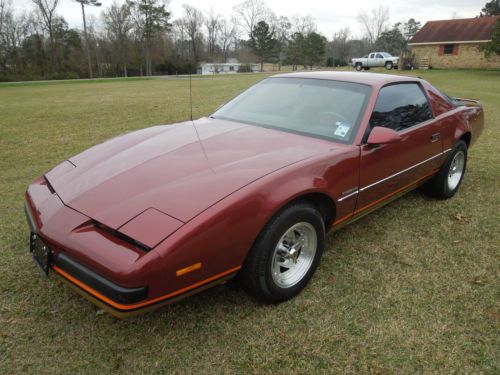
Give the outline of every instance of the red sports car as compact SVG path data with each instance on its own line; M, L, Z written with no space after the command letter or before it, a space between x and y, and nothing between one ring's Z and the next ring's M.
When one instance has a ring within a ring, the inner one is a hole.
M292 298L302 290L315 272L323 252L325 233L349 223L420 185L430 194L438 198L450 198L458 191L466 169L467 151L482 132L484 119L481 103L474 100L451 98L420 78L380 74L337 72L313 72L278 75L264 80L242 93L207 118L172 125L151 127L115 138L68 159L32 183L27 189L25 209L31 229L30 251L43 272L59 276L87 298L117 316L133 314L192 294L236 276L247 291L267 302L276 303Z

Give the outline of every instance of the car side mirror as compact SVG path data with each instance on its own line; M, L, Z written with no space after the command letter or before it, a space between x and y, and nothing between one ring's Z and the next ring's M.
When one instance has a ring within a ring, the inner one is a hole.
M366 144L373 145L389 144L396 143L401 141L401 137L395 130L388 128L376 126L371 130Z

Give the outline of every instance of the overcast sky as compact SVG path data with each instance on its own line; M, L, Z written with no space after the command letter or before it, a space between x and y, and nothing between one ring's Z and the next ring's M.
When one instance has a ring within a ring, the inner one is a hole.
M326 1L322 0L266 0L267 5L278 15L288 16L301 15L311 15L315 20L321 33L330 38L335 31L348 26L354 36L361 36L362 31L356 17L360 9L370 9L379 4L375 1L369 0ZM423 24L430 20L449 19L455 16L462 18L475 17L484 6L486 0L387 0L380 3L389 8L391 24L400 21L405 21L412 17ZM168 6L174 18L182 16L182 5L187 3L201 10L209 10L212 6L214 11L226 16L232 16L232 6L242 1L218 0L171 0ZM80 5L73 0L60 0L58 11L68 22L70 27L82 28L81 10ZM87 14L98 17L103 8L115 2L122 3L126 0L101 0L103 7L98 8L88 7ZM19 10L30 10L32 6L32 0L13 0L12 4Z

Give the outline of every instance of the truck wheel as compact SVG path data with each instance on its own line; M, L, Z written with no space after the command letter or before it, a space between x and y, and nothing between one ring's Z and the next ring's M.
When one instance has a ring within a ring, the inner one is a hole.
M393 69L393 63L389 61L387 63L386 61L385 67L388 71L389 70Z
M361 63L357 63L355 66L355 68L357 71L361 71L363 68Z

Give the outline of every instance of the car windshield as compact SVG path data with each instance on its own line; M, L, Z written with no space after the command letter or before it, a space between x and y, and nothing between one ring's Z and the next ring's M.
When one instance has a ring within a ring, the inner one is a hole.
M370 86L354 83L330 80L295 78L286 78L267 78L239 95L214 113L211 117L218 118L281 130L315 137L324 138L342 143L352 143L368 100L371 90Z
M391 57L393 56L388 53L383 52L382 55L385 57Z

